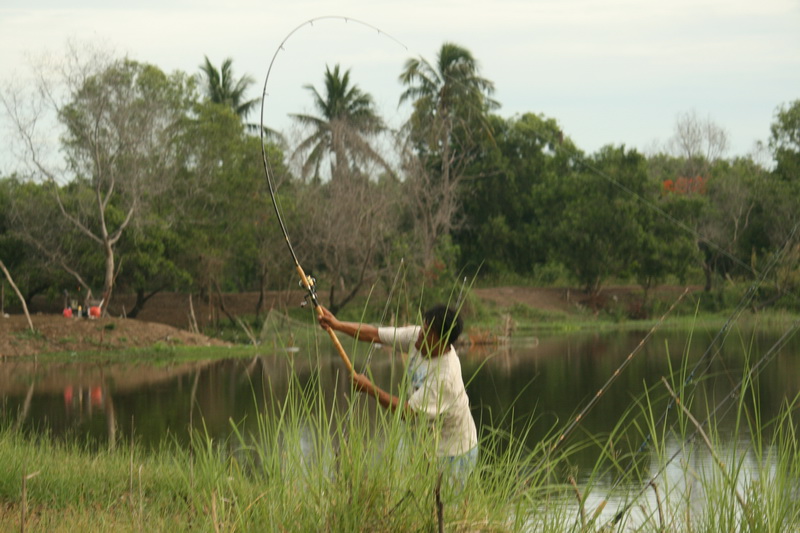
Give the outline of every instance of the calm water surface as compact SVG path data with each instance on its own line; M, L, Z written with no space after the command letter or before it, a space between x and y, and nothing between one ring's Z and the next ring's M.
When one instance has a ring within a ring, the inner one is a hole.
M28 431L49 431L54 437L75 436L102 444L133 435L138 443L155 446L168 435L181 443L188 442L189 428L205 428L213 437L224 438L230 435L232 421L253 429L258 412L285 397L290 372L306 383L317 371L328 405L343 409L349 387L341 362L334 352L313 358L307 351L267 348L253 359L226 359L223 354L205 361L151 364L145 361L101 363L63 362L48 363L10 359L0 364L0 417L6 423L18 424ZM625 331L553 334L515 338L506 345L460 348L462 369L476 420L481 427L530 427L528 440L531 447L548 432L560 431L593 396L644 338L646 331ZM639 416L642 397L649 388L657 415L666 408L666 391L660 381L664 375L679 386L693 368L697 368L689 389L694 395L695 417L705 420L705 405L718 406L741 380L748 356L751 366L766 356L771 360L758 374L758 408L763 421L777 415L784 401L793 399L800 390L800 336L792 336L782 348L775 350L776 342L788 329L761 329L756 333L732 327L724 343L713 343L719 329L696 327L693 332L661 330L648 340L581 423L571 440L587 440L587 435L606 436L621 420L630 421ZM359 372L368 365L379 385L396 391L402 376L402 358L383 347L369 352L366 346L350 344L349 339L343 342ZM590 473L596 460L596 450L573 456L578 477ZM716 424L733 444L743 436L734 432L733 420L722 417ZM629 448L635 448L639 434L628 432ZM329 343L325 337L320 343L324 350Z

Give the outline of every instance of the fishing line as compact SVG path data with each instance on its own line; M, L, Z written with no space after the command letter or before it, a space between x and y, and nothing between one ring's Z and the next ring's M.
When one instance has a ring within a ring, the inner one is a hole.
M699 374L706 372L718 354L732 324L750 303L769 272L773 269L797 229L797 225L792 229L784 244L770 260L764 270L760 273L742 262L722 248L664 210L587 161L585 157L576 150L569 150L571 156L576 163L583 166L591 172L603 178L629 195L697 238L706 242L720 253L746 269L757 277L756 281L750 286L729 318L718 332L706 351L694 367L686 379L684 387L689 385L695 378L701 365L713 350L714 354L708 361L707 365ZM587 413L610 386L619 374L652 333L652 329L625 361L612 375L585 407L563 431L546 454L550 455L580 423ZM635 454L634 458L648 446L650 437L649 434ZM658 422L660 425L674 404L670 404ZM631 469L635 459L632 459L629 467L625 469L625 474ZM540 468L546 459L546 455L540 462L536 469ZM624 476L620 476L612 488L616 487ZM795 298L793 294L787 293L790 297Z
M720 414L724 417L733 406L733 400L737 399L741 393L740 389L748 382L752 382L765 369L767 364L775 357L797 331L800 326L800 319L791 325L750 370L715 407L691 434L683 442L690 445L699 434L701 428L718 415L724 405L730 402L726 411ZM617 524L633 505L655 481L665 472L667 468L682 452L682 447L678 447L676 451L669 458L642 486L637 494L619 510L615 514L614 518L608 524ZM610 492L617 486L615 485Z
M260 129L262 160L271 199L279 225L302 285L306 290L309 298L317 313L321 317L323 312L318 300L316 289L316 280L306 274L301 266L296 253L291 243L285 223L281 214L276 195L273 173L267 157L264 120L266 103L267 91L271 73L278 55L285 50L285 45L294 34L306 26L313 26L315 22L326 20L340 20L346 23L351 22L376 31L380 35L387 37L407 50L406 46L397 39L368 23L348 17L334 15L312 18L302 23L289 32L280 43L276 49L270 62L264 82L260 114ZM332 328L325 328L350 374L354 375L355 371L350 360Z
M714 337L706 350L684 380L681 391L685 391L688 386L692 384L695 389L699 383L696 377L706 372L720 352L733 324L755 295L759 286L778 262L798 229L799 221L792 229L784 244L773 257L759 277L748 289L732 313ZM628 465L607 492L612 493L620 484L627 474L632 470L637 456L649 446L652 436L648 434L631 458ZM616 513L613 522L617 524L639 497L645 492L647 488L678 455L676 452L666 463L661 471L657 472L649 482L645 484L633 500ZM675 405L675 400L671 398L660 418L655 422L655 426L661 425ZM790 327L773 347L779 344L783 345L797 327L797 322ZM735 397L738 389L743 381L733 388L729 396ZM699 368L705 363L705 368L698 373ZM768 360L765 355L761 359L764 363ZM755 371L751 368L750 376ZM772 349L766 353L770 355ZM728 401L726 397L722 402ZM713 411L713 415L719 407Z
M601 177L628 194L669 221L692 235L699 241L706 243L719 254L728 258L735 264L757 277L759 274L754 267L745 263L713 241L682 221L676 218L657 205L643 197L638 193L612 177L607 173L601 170L588 161L587 158L576 149L565 148L576 163L583 166L593 173ZM797 303L798 297L792 293L786 292L785 295L790 297ZM560 148L564 146L556 140Z
M635 348L615 370L612 374L596 393L592 397L587 404L562 431L560 435L547 451L534 470L539 470L546 461L567 438L579 425L591 409L595 405L633 359L642 349L648 340L663 323L666 318L675 308L678 304L688 293L689 289L687 287L682 294L676 299L670 307L652 327Z

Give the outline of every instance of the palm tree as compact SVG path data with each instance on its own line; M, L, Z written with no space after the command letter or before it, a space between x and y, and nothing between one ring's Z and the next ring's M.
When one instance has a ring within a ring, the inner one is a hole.
M255 82L250 75L241 76L238 81L234 81L231 57L224 60L219 70L215 68L206 55L205 62L200 68L205 77L205 90L208 100L214 103L225 105L231 108L243 121L261 100L257 98L244 100L245 91ZM265 126L263 130L267 138L284 145L285 140L279 132ZM249 132L257 132L261 129L259 124L246 122L245 126Z
M199 67L205 76L205 90L207 98L212 102L229 106L240 118L245 119L259 101L258 99L244 100L245 92L254 82L253 78L247 75L241 77L236 81L234 81L232 65L232 58L226 58L218 71L205 55L205 63Z
M389 171L389 166L369 143L370 138L384 131L385 127L382 120L377 114L372 97L350 82L350 71L341 72L338 63L332 71L327 65L324 80L325 87L324 95L311 85L303 86L313 94L314 104L320 115L294 114L290 115L301 124L310 128L313 132L299 144L294 153L309 152L302 169L303 177L308 176L313 171L315 179L319 179L320 165L326 156L330 157L331 175L334 180L346 172L358 169L358 163L369 161L377 162Z
M453 132L460 127L466 130L477 125L480 130L490 134L490 128L485 116L488 112L499 107L498 103L489 97L494 92L494 83L479 75L477 62L469 50L453 43L444 43L437 55L437 61L434 66L424 59L411 58L406 62L404 71L398 79L408 87L400 96L400 102L413 101L414 109L408 125L416 144L425 143L432 152L442 151L443 165L448 159Z
M410 100L413 104L413 111L405 129L416 153L406 152L404 165L410 177L408 181L412 191L414 219L417 226L417 240L422 246L423 262L427 268L435 261L437 247L441 236L448 234L458 226L460 185L480 143L474 136L482 135L491 139L491 130L487 113L500 105L489 97L494 91L493 83L479 75L477 62L467 49L451 43L444 43L438 53L436 65L432 65L424 59L409 59L399 79L408 88L400 95L400 104Z

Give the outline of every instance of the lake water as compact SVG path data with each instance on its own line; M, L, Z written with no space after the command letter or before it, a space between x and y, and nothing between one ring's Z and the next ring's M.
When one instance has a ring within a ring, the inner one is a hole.
M708 408L732 405L730 394L741 381L744 367L758 366L756 405L764 422L777 414L785 401L793 399L800 390L800 338L788 327L730 328L721 343L718 327L695 326L692 331L660 329L637 350L648 331L627 330L528 335L503 344L460 349L463 371L475 417L481 427L529 428L528 441L532 448L547 432L560 432L596 394L628 357L630 362L582 420L567 442L582 441L589 435L604 437L622 420L636 421L647 389L656 415L665 411L668 398L662 375L677 387L686 382L694 398L692 410L699 420L705 420ZM343 366L326 336L316 338L323 356L310 356L311 350L262 347L257 356L249 359L217 357L202 361L153 364L141 359L134 362L49 362L8 359L0 365L0 416L5 424L18 424L27 431L48 431L57 438L68 434L103 445L110 440L134 438L145 446L158 444L167 435L186 444L190 428L205 428L213 438L229 437L233 420L245 428L255 424L256 415L272 402L280 401L286 393L290 372L306 383L317 372L328 405L342 405L349 387ZM371 351L346 339L343 343L359 372L368 366L379 386L395 390L402 377L402 358L383 347ZM596 448L572 455L578 479L589 474L597 458ZM733 420L721 411L715 425L733 443L743 435L734 433ZM630 448L641 442L641 435L634 430L621 433ZM680 439L669 445L680 447Z

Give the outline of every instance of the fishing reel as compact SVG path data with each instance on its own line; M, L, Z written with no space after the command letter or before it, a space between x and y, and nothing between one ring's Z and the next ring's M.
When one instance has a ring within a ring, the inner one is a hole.
M310 303L316 308L317 303L316 290L316 279L311 275L306 275L306 278L308 285L304 284L302 280L298 282L299 286L308 292L305 294L303 302L299 306L304 307Z

